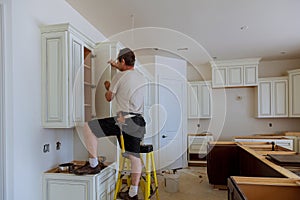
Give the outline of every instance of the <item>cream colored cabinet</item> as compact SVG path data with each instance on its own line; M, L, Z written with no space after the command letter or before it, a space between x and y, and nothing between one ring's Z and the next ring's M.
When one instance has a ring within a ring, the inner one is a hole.
M212 87L214 88L231 87L252 86L256 86L258 83L258 65L260 58L255 58L251 59L228 60L220 61L211 61L210 63L212 67Z
M211 118L212 111L211 90L211 84L210 82L206 82L202 81L204 82L189 82L188 87L188 93L187 98L188 96L187 104L188 102L188 118L192 119L193 118Z
M55 169L47 172L43 174L43 200L58 200L62 199L83 200L111 200L113 199L116 181L115 171L115 164L113 164L108 167L102 170L99 174L91 175L78 176L73 174L65 173L56 173Z
M271 118L288 117L288 77L274 77L270 78L263 78L259 79L259 84L257 88L255 89L256 103L256 116L259 118Z
M288 71L289 77L289 97L290 95L289 104L289 117L300 117L300 69L296 70Z
M115 60L121 47L120 43L116 42L94 43L69 24L59 24L41 27L42 39L42 123L44 128L71 128L76 126L80 126L86 121L88 121L95 117L107 117L112 116L114 104L106 101L104 83L106 80L111 81L112 76L116 73L116 69L111 68L107 61L111 59Z
M83 82L87 81L90 88L92 85L92 77L85 74L89 66L84 67L85 61L92 57L84 58L88 56L88 52L92 53L93 43L73 27L69 24L60 24L41 27L42 39L42 123L44 128L70 128L85 121L85 97L84 95L86 86ZM88 109L91 113L92 108ZM91 67L88 71L92 71Z

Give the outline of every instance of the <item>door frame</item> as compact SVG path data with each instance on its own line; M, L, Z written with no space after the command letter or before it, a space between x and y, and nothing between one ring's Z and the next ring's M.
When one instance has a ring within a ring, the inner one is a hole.
M0 138L1 136L0 145L0 156L1 160L0 165L0 200L5 200L14 199L13 186L13 157L14 153L13 142L13 95L12 88L13 90L12 65L12 2L9 0L0 0L0 10L1 8L0 17L0 57L1 55L0 64L0 128Z
M0 149L0 161L1 159L0 166L0 200L4 200L5 182L5 169L4 165L5 157L5 153L4 128L4 111L5 113L4 107L5 109L4 102L4 77L5 79L4 72L3 52L4 49L3 46L4 39L3 41L3 4L4 3L0 2L0 78L0 112Z

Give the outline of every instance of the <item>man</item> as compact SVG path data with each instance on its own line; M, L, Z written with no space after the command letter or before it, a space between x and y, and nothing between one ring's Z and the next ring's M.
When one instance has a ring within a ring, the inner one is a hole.
M116 122L126 124L122 126L125 148L125 152L122 156L129 158L131 165L131 185L128 192L123 192L119 194L122 199L138 199L138 189L142 168L142 164L140 158L140 143L144 137L146 124L143 116L145 89L144 91L145 80L143 76L134 69L135 57L134 53L128 48L124 49L120 50L118 57L117 62L109 61L112 67L117 68L120 72L116 73L112 79L112 83L105 81L105 87L107 90L105 97L107 101L111 101L115 98L118 116L109 118L92 120L84 125L84 135L86 146L90 154L89 162L90 163L76 171L77 174L93 174L98 173L102 170L97 157L97 145L98 143L97 138L115 135L119 137L120 133L120 129Z

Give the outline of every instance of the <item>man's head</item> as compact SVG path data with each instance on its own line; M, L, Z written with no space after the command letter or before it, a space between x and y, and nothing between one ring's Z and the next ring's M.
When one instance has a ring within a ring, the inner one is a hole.
M131 49L127 48L123 48L125 49L121 49L118 56L118 62L125 65L129 67L134 67L135 61L135 56L134 52Z

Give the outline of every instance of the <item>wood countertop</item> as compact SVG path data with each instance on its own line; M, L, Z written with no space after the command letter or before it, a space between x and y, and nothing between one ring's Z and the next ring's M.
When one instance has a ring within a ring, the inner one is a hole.
M252 144L247 145L248 143L246 144L237 142L225 141L212 141L214 142L209 142L210 145L236 145L238 146L261 161L262 162L269 166L284 176L291 179L295 179L300 180L300 177L294 173L287 169L272 162L266 158L267 154L292 155L297 153L296 152L283 148L282 150L280 147L275 151L267 150L269 149L263 150L258 150L258 148L253 148L253 149L250 147L259 147L263 148L266 147L270 147L270 144L265 143L261 143L250 145Z
M282 174L283 175L288 178L295 179L300 179L300 177L294 173L287 169L281 166L277 165L270 161L266 158L266 154L262 154L252 149L251 148L238 143L237 144L238 146L254 156L258 159L262 161L262 162L271 167L275 170ZM296 154L296 152L290 151L291 152L287 151L282 152L278 150L276 154ZM277 151L270 151L268 152L273 154L273 153ZM266 153L265 151L264 153Z

